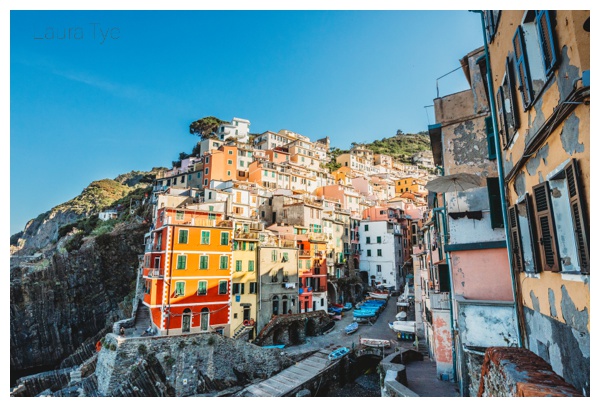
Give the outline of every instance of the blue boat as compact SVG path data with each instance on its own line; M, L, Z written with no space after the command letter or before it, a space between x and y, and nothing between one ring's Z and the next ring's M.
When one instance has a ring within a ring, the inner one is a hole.
M335 350L328 355L328 359L331 361L340 359L341 358L350 352L350 351L347 347L343 347Z
M344 307L343 308L344 312L345 311L351 310L353 306L352 307L352 303L345 303Z
M345 332L348 336L349 335L357 331L359 326L357 322L354 322L345 327Z
M357 318L364 318L375 317L376 315L376 310L374 309L362 309L358 310L354 310L353 312L353 316Z
M342 308L330 307L328 309L329 314L330 313L335 313L336 315L340 315L342 311Z
M283 349L285 346L285 344L277 344L273 345L270 345L262 346L262 348L269 349Z

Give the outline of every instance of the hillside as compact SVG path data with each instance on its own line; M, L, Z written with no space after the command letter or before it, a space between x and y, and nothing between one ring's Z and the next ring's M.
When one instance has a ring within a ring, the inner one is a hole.
M427 132L421 132L417 134L400 134L392 137L374 141L364 145L377 154L386 154L403 163L408 164L412 164L411 159L414 154L424 151L431 151L430 139Z

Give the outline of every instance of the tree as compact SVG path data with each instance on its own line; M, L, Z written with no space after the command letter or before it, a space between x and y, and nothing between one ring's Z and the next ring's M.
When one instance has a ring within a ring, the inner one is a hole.
M190 134L196 134L204 140L217 131L219 126L226 122L213 116L208 116L193 122L190 124L189 129Z

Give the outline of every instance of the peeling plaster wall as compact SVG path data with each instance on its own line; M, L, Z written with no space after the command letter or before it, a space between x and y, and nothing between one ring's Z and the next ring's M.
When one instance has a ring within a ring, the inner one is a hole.
M448 310L432 310L434 350L436 362L436 371L438 378L446 377L453 377L452 343L450 319L450 314Z
M462 345L476 347L503 346L517 346L517 334L515 329L516 325L515 317L513 307L509 305L494 305L472 304L459 302L458 309L458 328L461 338Z
M590 396L590 336L589 331L578 331L560 322L556 319L546 316L525 306L524 311L525 315L527 340L526 347L550 364L555 372L586 395Z
M497 249L475 250L460 251L452 252L451 258L454 290L455 293L468 299L473 299L503 301L513 301L513 296L510 276L506 271L509 269L507 251L503 248Z

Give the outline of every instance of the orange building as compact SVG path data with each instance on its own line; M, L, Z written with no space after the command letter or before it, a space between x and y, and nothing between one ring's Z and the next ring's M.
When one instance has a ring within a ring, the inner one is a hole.
M205 332L218 332L228 336L230 314L232 262L231 246L232 232L231 221L223 221L223 213L215 212L213 205L201 204L194 207L180 208L166 207L158 209L155 229L150 232L147 239L144 268L145 292L143 303L150 309L152 324L161 335L166 335Z
M210 181L215 180L223 181L232 180L247 180L247 172L243 170L238 170L238 148L235 146L229 146L223 145L217 150L213 150L204 155L203 174L203 181L202 185L207 188L210 184Z

